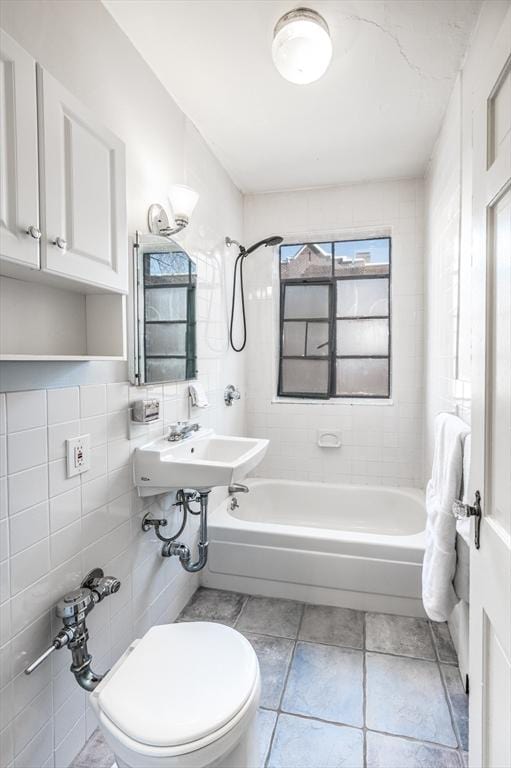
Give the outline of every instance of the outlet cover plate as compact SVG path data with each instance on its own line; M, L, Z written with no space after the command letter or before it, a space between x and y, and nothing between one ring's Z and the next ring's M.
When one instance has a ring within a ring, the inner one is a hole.
M69 478L84 473L90 469L90 435L88 434L66 440L67 476Z

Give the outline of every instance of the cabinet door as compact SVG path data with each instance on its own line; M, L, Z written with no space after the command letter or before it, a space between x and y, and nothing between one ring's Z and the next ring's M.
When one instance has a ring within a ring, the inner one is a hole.
M0 35L0 256L10 261L21 263L34 268L39 268L39 239L37 136L36 81L34 61L27 52L1 30Z
M40 161L43 237L41 241L41 268L46 271L71 278L90 285L121 292L128 291L127 261L128 253L126 222L125 145L105 127L56 80L38 65L37 70L39 120L39 151Z

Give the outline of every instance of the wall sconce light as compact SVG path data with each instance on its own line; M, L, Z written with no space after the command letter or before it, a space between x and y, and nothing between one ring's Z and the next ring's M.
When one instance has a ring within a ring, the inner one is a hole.
M200 196L194 190L187 186L183 185L175 185L170 189L169 198L174 226L171 226L168 215L162 205L158 204L153 204L149 207L148 214L148 228L151 233L166 236L171 236L177 233L186 227L189 223L190 218Z

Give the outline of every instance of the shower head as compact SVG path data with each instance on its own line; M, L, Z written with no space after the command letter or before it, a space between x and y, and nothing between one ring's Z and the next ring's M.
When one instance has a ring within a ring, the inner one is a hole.
M272 236L259 241L254 244L247 249L237 241L231 238L227 237L225 239L226 245L230 246L234 244L238 245L241 255L246 256L254 251L260 247L264 245L265 247L278 245L283 242L283 238L279 236Z
M278 245L283 242L283 238L279 236L272 236L259 241L251 246L245 251L245 255L248 255L253 252L260 247L264 245L265 247Z

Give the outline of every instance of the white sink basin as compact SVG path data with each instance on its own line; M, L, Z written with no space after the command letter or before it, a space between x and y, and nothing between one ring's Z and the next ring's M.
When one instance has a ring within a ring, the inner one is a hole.
M140 496L147 496L183 488L190 488L198 490L220 486L226 486L240 481L261 462L268 446L269 440L216 435L212 429L201 429L179 442L170 442L164 437L136 449L134 456L134 479Z

